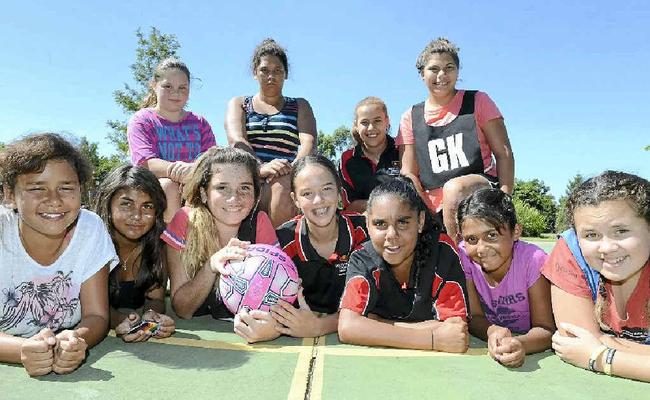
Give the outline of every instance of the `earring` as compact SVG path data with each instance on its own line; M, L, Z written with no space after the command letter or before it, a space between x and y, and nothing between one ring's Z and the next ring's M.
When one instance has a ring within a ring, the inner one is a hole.
M202 188L200 193L201 201L203 203L207 203L207 196L204 190Z

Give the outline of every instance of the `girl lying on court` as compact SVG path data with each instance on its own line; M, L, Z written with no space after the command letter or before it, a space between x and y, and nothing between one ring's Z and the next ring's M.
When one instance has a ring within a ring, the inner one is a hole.
M212 147L198 158L185 184L186 206L178 211L162 235L165 242L170 282L172 308L181 319L208 314L215 318L229 318L234 317L221 301L216 291L219 273L224 271L226 260L243 260L246 255L246 247L251 243L277 244L277 236L266 213L255 210L260 194L259 164L254 156L240 149ZM254 341L276 333L275 322L268 311L254 310L249 313L244 309L234 316L235 332ZM240 323L246 327L245 332L237 329Z
M541 271L553 284L551 291L554 315L559 329L552 337L552 347L565 362L597 372L650 382L650 337L648 333L650 323L650 182L637 176L621 172L608 171L586 181L572 192L568 200L568 212L573 228L562 235Z
M60 374L68 373L79 367L86 357L87 349L99 343L106 335L109 326L108 281L109 270L119 262L111 239L101 219L95 214L81 208L81 195L84 185L92 175L85 158L74 147L59 135L48 133L29 136L9 144L0 154L0 170L6 207L0 205L0 291L2 295L0 314L0 362L22 363L29 376L44 375L53 372Z
M510 196L501 190L487 188L476 191L461 201L458 210L458 226L463 240L459 244L461 262L465 273L471 313L469 328L470 333L488 342L488 351L493 358L504 366L517 367L523 365L526 355L546 350L551 347L551 337L555 329L551 309L550 284L541 274L540 270L547 257L546 253L536 245L519 240L522 228L517 222L514 206Z
M335 332L338 324L338 307L345 283L346 267L351 253L367 240L368 236L365 227L365 219L363 215L351 212L343 212L338 209L341 184L334 164L324 156L309 155L297 160L291 172L291 196L301 214L278 228L276 232L282 248L292 259L297 267L303 288L299 295L298 308L284 301L272 307L272 315L280 323L279 331L284 334L299 337L313 337ZM315 316L314 311L323 315Z
M371 192L367 205L367 222L370 240L351 256L348 266L347 281L341 301L338 330L341 341L356 344L432 350L461 353L467 350L469 337L467 323L467 295L464 276L454 242L434 224L427 207L410 181L401 176L379 185Z
M164 254L164 242L159 238L165 227L163 216L166 205L165 194L156 176L146 168L138 166L124 165L113 170L105 179L100 186L95 209L107 226L120 259L120 267L113 270L109 276L109 294L111 326L119 337L126 342L143 342L151 337L162 338L170 336L175 331L175 323L165 312L166 260ZM154 321L155 325L143 325L145 321Z

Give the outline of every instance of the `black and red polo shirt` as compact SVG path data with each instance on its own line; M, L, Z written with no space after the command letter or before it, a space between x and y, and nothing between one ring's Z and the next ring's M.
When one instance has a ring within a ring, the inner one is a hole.
M348 264L347 281L340 307L351 310L365 316L371 313L386 319L413 322L436 319L442 321L457 315L467 321L469 307L464 275L455 244L446 234L440 232L437 247L427 261L419 268L412 266L408 282L398 282L390 267L376 251L370 241L364 244L361 249L353 253Z
M296 265L302 282L304 296L312 311L331 313L337 312L341 296L345 283L348 261L351 253L361 245L368 237L364 216L360 214L347 212L337 212L339 234L334 253L326 259L319 255L310 242L308 224L303 215L298 216L280 226L276 231L281 247L292 259Z
M342 184L342 195L343 207L346 208L353 200L367 200L372 190L381 183L383 177L385 178L389 169L394 167L394 164L399 161L399 153L395 145L394 139L389 135L387 135L387 144L386 148L380 157L378 165L364 155L360 144L344 152L341 156L338 168Z

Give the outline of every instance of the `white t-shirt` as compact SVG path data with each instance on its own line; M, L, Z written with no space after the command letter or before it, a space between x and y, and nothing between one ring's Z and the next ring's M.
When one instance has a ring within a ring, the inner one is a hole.
M83 282L90 278L105 265L109 264L110 269L114 268L119 261L111 238L102 220L92 212L82 209L71 239L66 248L56 261L48 266L42 266L30 257L21 243L18 225L20 216L11 209L0 206L0 332L15 336L30 337L36 334L44 327L48 327L55 331L74 327L81 319L80 289Z

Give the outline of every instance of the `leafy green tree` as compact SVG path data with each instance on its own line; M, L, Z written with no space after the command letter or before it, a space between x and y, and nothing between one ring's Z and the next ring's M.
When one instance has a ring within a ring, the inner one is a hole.
M135 84L124 83L124 88L113 92L114 99L126 115L126 119L118 120L109 120L106 124L113 130L106 136L117 148L120 154L125 158L128 154L128 146L126 134L127 119L140 108L140 103L148 93L150 80L157 65L165 58L177 55L180 45L175 35L162 33L153 26L148 34L143 33L139 27L136 32L137 43L135 63L130 66Z
M567 215L567 199L574 189L584 182L584 177L580 174L576 174L569 182L566 187L565 194L560 197L559 202L558 210L556 220L556 232L560 233L564 231L570 227L570 222Z
M544 220L544 232L554 232L554 226L556 217L557 209L554 197L550 193L550 188L545 185L543 181L536 179L527 181L516 179L512 198L521 200L524 203L537 210L542 216Z
M544 217L538 210L519 199L514 198L513 202L517 216L518 222L522 227L522 235L529 237L539 237L544 231L546 227L546 222Z
M92 179L87 183L86 192L82 194L82 203L90 207L93 198L97 191L97 187L104 179L109 172L118 166L123 162L119 155L113 155L109 157L100 156L98 152L98 143L89 142L86 137L82 137L78 142L78 149L86 158L91 165L93 172Z
M327 157L331 160L336 163L337 159L343 151L349 148L354 142L349 128L343 125L334 130L331 134L327 134L322 131L319 131L318 136L318 143L317 147L318 153Z

